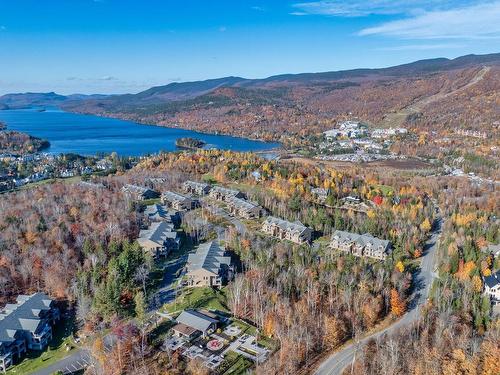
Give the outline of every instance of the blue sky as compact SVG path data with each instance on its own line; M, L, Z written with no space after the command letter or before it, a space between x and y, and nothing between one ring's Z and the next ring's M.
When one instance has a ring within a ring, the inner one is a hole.
M114 93L137 92L155 85L233 75L254 78L264 77L275 74L326 71L364 67L384 67L431 57L454 57L471 53L479 54L500 52L500 0L484 1L458 0L393 0L351 1L329 0L322 1L178 0L0 0L0 93L34 91L55 91L61 93Z

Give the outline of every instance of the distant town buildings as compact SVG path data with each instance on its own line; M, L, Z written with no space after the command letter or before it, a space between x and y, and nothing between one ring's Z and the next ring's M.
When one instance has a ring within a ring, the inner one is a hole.
M312 230L304 225L298 221L292 223L269 215L263 223L262 230L263 232L280 239L284 239L300 244L309 243L312 238Z
M379 128L371 130L371 137L374 138L384 138L394 136L400 134L405 134L409 131L405 128Z
M166 204L176 210L190 210L198 206L199 203L198 200L192 198L192 197L173 192L169 191L163 193L161 198L163 203Z
M212 187L208 184L199 182L190 181L186 181L183 185L183 190L187 193L191 194L195 194L201 196L207 195L210 191Z
M331 249L337 250L360 257L368 257L380 260L385 260L390 251L391 243L387 240L381 240L367 233L362 235L354 233L337 230L331 235L331 241L329 245Z
M243 199L234 197L230 197L226 202L230 213L243 218L248 219L259 218L263 216L265 211L262 207L256 204Z
M222 286L224 282L232 276L231 259L226 253L225 248L221 246L215 241L200 244L197 248L195 254L189 254L187 264L187 272L186 274L188 286L193 287L207 287Z
M45 293L36 293L32 295L18 295L16 304L8 304L0 312L0 370L4 372L10 367L15 359L19 359L26 354L27 349L40 351L45 349L52 337L52 327L59 319L60 315L59 311L54 302Z
M122 187L122 192L130 196L134 199L139 201L141 200L145 200L150 199L157 198L161 195L159 193L153 190L148 188L130 184L127 184Z
M488 136L486 132L477 131L468 129L459 129L455 132L459 135L467 137L471 137L475 138L486 139Z
M213 198L220 201L228 201L229 199L236 198L244 198L244 194L242 192L235 190L226 188L219 186L215 186L211 188L209 195Z
M345 121L340 123L338 127L324 132L323 134L327 140L331 141L335 140L340 137L347 138L355 138L360 137L366 135L366 127L362 126L360 122L356 121Z
M141 230L137 241L143 250L154 257L166 256L171 251L175 250L179 247L180 241L177 231L175 231L173 224L165 221L151 223L148 229Z

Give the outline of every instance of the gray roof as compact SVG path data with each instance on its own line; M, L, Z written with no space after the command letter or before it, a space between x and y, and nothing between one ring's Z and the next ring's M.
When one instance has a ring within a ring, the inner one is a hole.
M227 188L220 186L214 186L211 190L215 192L218 192L225 195L229 196L231 195L235 196L241 194L241 192L237 190Z
M210 185L206 183L198 182L189 180L184 182L184 185L200 188L205 189L210 187Z
M196 270L203 269L211 272L218 275L221 265L225 264L229 266L231 262L231 258L229 256L225 256L225 248L218 245L218 243L214 241L211 241L198 246L195 254L189 254L188 259L188 272Z
M0 312L0 345L3 343L9 343L15 341L15 336L18 331L28 331L36 334L44 326L45 320L43 316L44 311L50 311L54 303L45 293L36 293L32 295L18 295L16 304L8 304Z
M196 329L205 333L212 323L218 324L218 320L212 318L198 311L194 310L184 310L176 319L177 323L180 323L185 325Z
M500 270L495 273L491 274L490 276L484 277L484 283L490 288L492 288L499 284L500 284Z
M228 203L233 205L241 209L250 210L257 208L260 208L260 206L256 204L240 198L232 197L231 197L228 202Z
M162 194L162 198L167 200L171 202L176 201L183 201L191 199L190 197L174 192L170 191L167 191Z
M157 222L152 223L148 229L141 230L139 235L139 239L143 239L152 241L162 246L167 239L171 238L175 239L177 237L177 233L174 229L173 224L163 221Z
M123 191L128 192L140 194L142 194L152 189L148 189L148 188L130 184L127 184L122 187L122 189Z
M286 221L276 217L268 216L265 221L264 223L271 224L275 225L279 227L283 230L293 232L291 233L296 232L300 234L309 229L300 222L299 221L293 222Z
M148 218L153 219L165 220L172 219L172 217L176 216L177 212L175 211L170 211L166 206L158 204L154 204L146 207L144 213Z
M376 248L381 247L386 249L390 246L390 241L377 238L368 233L362 235L354 233L344 231L336 230L332 235L332 241L334 238L341 242L353 242L361 246L370 246Z

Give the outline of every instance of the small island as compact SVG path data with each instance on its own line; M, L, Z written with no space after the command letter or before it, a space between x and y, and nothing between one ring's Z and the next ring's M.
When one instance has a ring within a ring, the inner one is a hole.
M181 148L190 149L197 149L201 148L206 144L204 141L197 139L189 137L184 137L186 138L178 138L175 143L177 147Z
M32 136L28 134L15 131L0 131L0 153L5 153L26 154L38 152L49 147L50 145L49 141L36 137Z

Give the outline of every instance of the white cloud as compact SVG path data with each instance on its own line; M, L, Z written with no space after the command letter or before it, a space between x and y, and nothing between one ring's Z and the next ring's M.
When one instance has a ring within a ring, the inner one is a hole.
M364 29L359 32L360 36L373 35L380 35L397 37L405 39L489 39L500 38L500 1L493 2L454 9L441 11L431 11L408 18L384 23L380 25Z
M293 7L300 11L289 13L296 15L305 15L309 14L314 15L337 16L342 17L362 17L372 15L416 14L431 10L446 10L455 7L468 5L477 3L479 0L442 0L440 1L430 0L352 0L348 1L340 0L321 0L323 1L304 2L292 4Z
M257 11L261 12L265 12L267 10L263 7L261 6L252 6L251 9Z

